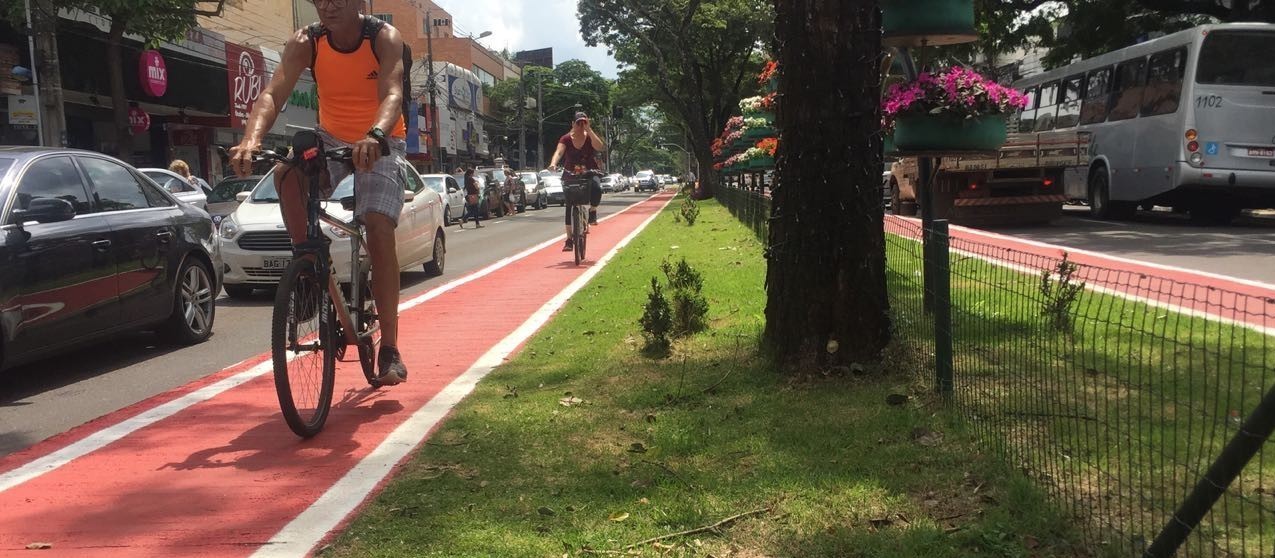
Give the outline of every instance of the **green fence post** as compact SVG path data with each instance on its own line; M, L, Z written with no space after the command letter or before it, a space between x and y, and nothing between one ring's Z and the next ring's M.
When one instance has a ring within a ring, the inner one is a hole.
M928 274L927 287L932 285L932 289L925 289L931 292L933 305L935 352L936 387L938 392L943 395L950 395L954 390L953 367L953 347L951 313L950 262L948 222L945 218L932 221L931 227L926 229L927 239L925 245L928 250L927 257L930 261L932 271Z

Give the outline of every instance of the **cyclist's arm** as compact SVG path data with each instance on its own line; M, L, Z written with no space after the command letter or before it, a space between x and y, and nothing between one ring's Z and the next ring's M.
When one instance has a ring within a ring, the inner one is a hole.
M381 32L377 34L374 47L380 63L378 91L381 103L374 126L389 133L393 130L402 114L402 106L405 93L402 88L404 65L403 61L404 49L401 33L391 25L385 25Z
M592 144L595 151L602 152L606 150L606 145L600 137L591 127L587 130L588 136Z
M553 155L549 167L552 168L556 168L558 163L564 154L565 152L565 144L559 142Z
M293 90L301 74L310 64L312 45L308 34L303 29L297 31L285 45L281 61L268 84L255 103L246 125L246 131L242 145L258 148L261 140L275 124L279 109Z

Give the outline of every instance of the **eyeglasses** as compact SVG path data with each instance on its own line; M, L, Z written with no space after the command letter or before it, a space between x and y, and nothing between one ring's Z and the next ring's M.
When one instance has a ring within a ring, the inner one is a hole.
M317 8L323 9L328 8L342 9L347 6L347 0L311 0L311 3Z

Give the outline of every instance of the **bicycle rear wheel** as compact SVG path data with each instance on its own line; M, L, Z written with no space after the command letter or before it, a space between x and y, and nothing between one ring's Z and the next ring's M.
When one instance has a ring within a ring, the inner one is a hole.
M275 385L282 413L290 429L299 436L309 438L321 431L329 413L334 388L336 352L336 318L326 286L320 279L313 257L295 258L285 272L278 287L273 314L271 343Z

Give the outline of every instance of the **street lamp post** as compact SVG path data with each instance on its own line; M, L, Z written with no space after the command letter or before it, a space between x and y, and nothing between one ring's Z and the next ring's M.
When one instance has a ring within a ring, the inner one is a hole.
M427 10L426 17L427 51L427 58L428 70L427 74L429 83L428 87L430 107L430 142L429 151L433 169L437 172L442 169L438 111L436 100L437 79L433 62L432 37L432 13Z
M675 147L681 151L686 155L686 167L688 171L691 167L691 162L694 161L695 165L695 172L697 179L701 171L700 170L698 160L693 157L689 150L678 144L666 143L662 143L661 147Z
M537 148L538 158L538 167L542 169L545 168L545 164L543 150L544 145L543 130L543 124L547 119L572 109L578 110L583 107L580 103L576 103L571 106L547 116L543 114L542 91L541 85L543 80L543 75L538 82L537 100L538 122L538 144Z

